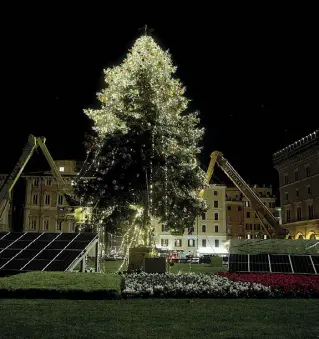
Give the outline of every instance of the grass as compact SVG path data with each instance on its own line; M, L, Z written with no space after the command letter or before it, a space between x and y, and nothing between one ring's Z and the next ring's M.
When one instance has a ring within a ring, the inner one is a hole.
M177 273L180 271L186 273L186 272L203 273L216 273L220 272L227 271L227 266L223 266L222 268L217 268L210 266L212 265L204 264L199 264L179 263L175 263L174 265L170 267L169 272L173 273ZM105 273L113 273L117 272L122 263L122 261L106 261L102 263L103 267L101 267ZM127 268L123 266L122 271L123 271Z
M282 339L295 338L318 338L319 334L318 322L319 306L319 300L208 300L176 300L172 299L164 300L112 300L99 301L67 300L19 300L9 299L0 301L1 338L100 338L104 337L115 338L257 338L278 338Z
M61 272L29 272L3 278L0 279L0 295L4 296L11 295L28 296L41 295L42 297L46 294L50 296L57 294L65 295L67 294L78 293L87 294L101 292L99 293L112 292L111 294L119 294L121 290L122 277L108 274L83 273Z

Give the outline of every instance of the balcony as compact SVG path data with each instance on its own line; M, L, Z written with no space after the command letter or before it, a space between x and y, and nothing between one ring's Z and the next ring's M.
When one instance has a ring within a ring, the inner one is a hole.
M296 218L298 217L292 218L291 217L289 221L285 220L283 224L288 224L292 223L305 221L309 221L317 219L319 219L319 213L315 214L311 217L311 218L307 216L303 216L299 219Z

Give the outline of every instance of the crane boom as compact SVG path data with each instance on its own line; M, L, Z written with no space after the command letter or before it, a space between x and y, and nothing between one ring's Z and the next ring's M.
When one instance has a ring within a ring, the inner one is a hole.
M285 238L286 233L285 229L280 226L277 220L270 211L256 194L232 166L224 157L221 152L216 151L211 154L211 159L209 167L207 174L207 178L210 180L213 174L214 167L217 162L218 165L241 192L250 202L252 206L252 208L256 211L259 218L262 216L267 222L271 227L274 236L278 238Z
M10 174L6 179L0 190L0 216L1 216L7 199L9 195L15 184L19 178L22 172L32 155L37 146L37 140L33 135L29 135L28 140L23 149L23 151L19 159L14 168Z
M75 201L72 197L72 193L68 188L49 151L46 145L45 146L46 138L44 137L36 137L29 134L28 141L24 147L22 154L14 168L10 174L6 179L0 190L0 217L5 209L6 202L9 195L15 184L19 178L22 172L35 150L39 145L52 171L52 173L58 184L62 190L68 204L74 207L74 214L72 214L77 222L82 223L83 220L87 220L86 212L86 208L79 206L78 207L79 203Z

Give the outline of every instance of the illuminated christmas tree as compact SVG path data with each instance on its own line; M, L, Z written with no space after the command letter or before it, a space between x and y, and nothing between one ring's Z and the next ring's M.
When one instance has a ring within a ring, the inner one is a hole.
M107 69L105 73L106 88L98 94L100 109L89 109L84 112L93 120L95 133L88 144L88 157L82 172L75 186L75 191L83 203L95 206L98 211L108 211L99 215L109 229L118 227L135 218L138 209L138 218L145 229L149 227L151 218L155 218L161 221L167 230L172 229L182 230L193 225L195 217L207 210L205 201L197 196L197 192L205 186L205 174L198 165L197 156L200 151L199 143L205 131L198 127L198 113L187 113L189 100L184 96L185 89L179 80L173 77L176 70L172 63L170 55L159 47L151 36L144 35L137 39L124 61L119 66ZM89 176L96 177L93 181L84 178Z

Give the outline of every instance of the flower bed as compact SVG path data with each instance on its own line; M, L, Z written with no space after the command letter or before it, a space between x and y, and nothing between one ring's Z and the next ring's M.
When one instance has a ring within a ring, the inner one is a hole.
M244 298L269 297L273 296L272 288L255 282L247 282L233 281L225 277L215 275L188 273L190 274L171 274L173 273L160 274L134 273L125 275L125 287L122 293L123 296L132 297L171 297L176 298L180 297L215 298L232 298L239 297Z
M218 275L229 279L234 282L253 282L261 284L270 287L274 293L275 297L304 297L319 298L319 276L307 275L279 274L236 273L230 273L226 272L224 273L219 273Z

